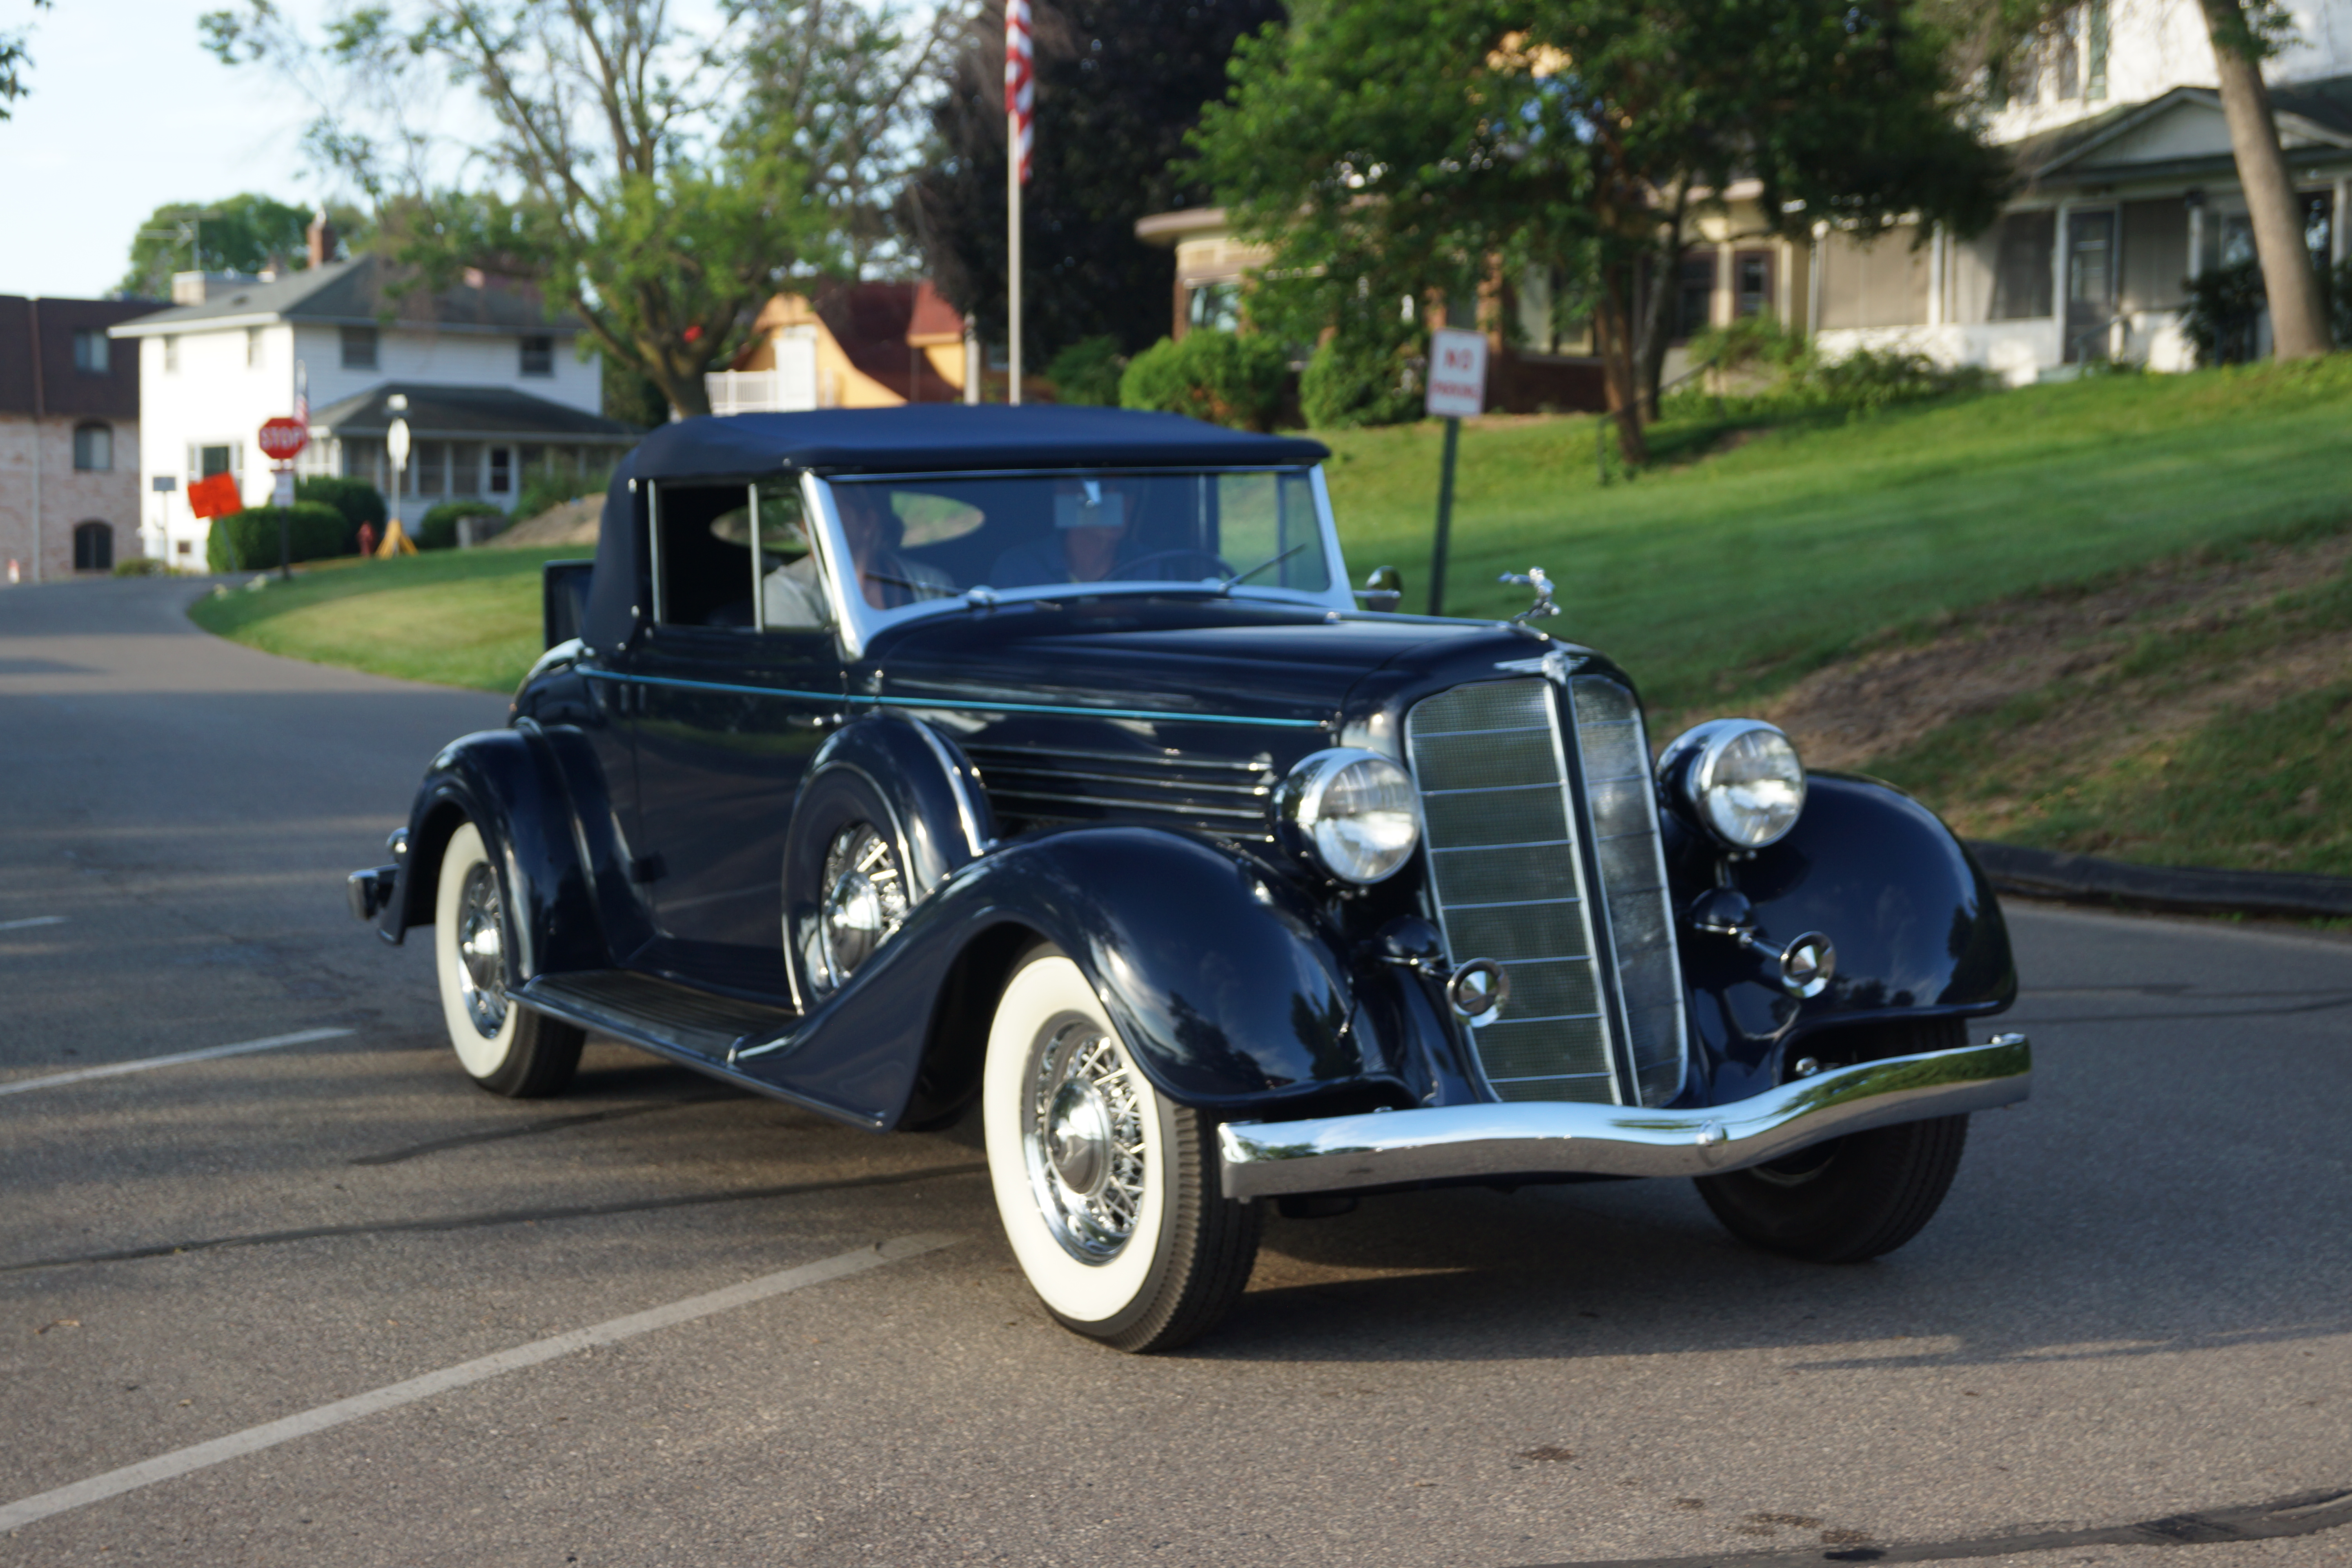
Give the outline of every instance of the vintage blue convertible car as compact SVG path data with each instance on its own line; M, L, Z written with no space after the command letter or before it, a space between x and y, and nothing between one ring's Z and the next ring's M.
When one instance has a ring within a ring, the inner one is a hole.
M509 728L455 740L432 761L391 863L352 878L352 907L392 941L429 925L452 1046L478 1083L511 1097L559 1091L591 1030L871 1131L939 1128L978 1108L996 1201L1014 1254L1048 1310L1068 1327L1128 1351L1178 1345L1213 1323L1246 1285L1268 1203L1297 1215L1338 1212L1368 1190L1685 1174L1738 1237L1806 1259L1856 1261L1900 1246L1934 1214L1956 1170L1969 1113L2025 1097L2031 1053L2016 1034L1971 1045L1966 1024L2006 1008L2016 984L2004 922L1985 876L1937 817L1893 788L1859 777L1806 774L1785 736L1758 721L1715 720L1652 755L1633 681L1600 654L1533 629L1549 590L1514 625L1399 616L1394 573L1350 591L1314 441L1242 435L1176 417L1100 409L960 407L688 419L649 436L613 481L595 560L548 567L548 648L517 691Z

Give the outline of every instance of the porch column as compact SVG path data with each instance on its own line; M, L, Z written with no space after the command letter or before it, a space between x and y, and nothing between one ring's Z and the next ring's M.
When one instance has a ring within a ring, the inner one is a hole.
M2333 201L2330 227L2330 263L2340 264L2347 255L2346 237L2347 195L2352 195L2352 179L2339 177L2334 182Z
M1948 237L1946 229L1939 222L1934 226L1931 235L1930 290L1927 305L1927 324L1933 328L1945 325L1948 264Z
M2053 245L2053 315L2058 344L2055 364L2066 363L2070 346L2067 340L2070 299L2068 287L2069 230L2073 201L2062 199L2054 208Z
M1823 238L1827 225L1818 222L1813 226L1809 260L1807 333L1808 340L1817 338L1820 331L1822 289L1822 285Z

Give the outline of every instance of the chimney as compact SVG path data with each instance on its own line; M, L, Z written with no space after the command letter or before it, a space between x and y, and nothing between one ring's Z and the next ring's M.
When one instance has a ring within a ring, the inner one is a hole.
M312 268L321 267L333 258L339 237L321 208L317 210L306 231L308 245L308 265Z

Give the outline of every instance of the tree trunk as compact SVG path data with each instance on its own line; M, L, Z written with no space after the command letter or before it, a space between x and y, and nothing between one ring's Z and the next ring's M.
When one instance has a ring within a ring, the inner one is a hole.
M2287 360L2323 355L2333 346L2328 321L2305 239L2302 210L2285 164L2252 37L2240 0L2202 0L2235 161L2246 198L2272 321L2274 358Z
M1654 264L1656 281L1643 312L1638 354L1644 414L1653 422L1659 417L1664 363L1671 342L1674 313L1679 305L1681 285L1680 268L1686 247L1683 234L1686 194L1678 191L1672 212L1671 226L1659 229Z
M1618 427L1621 451L1629 465L1646 465L1648 454L1643 426L1641 381L1635 348L1632 310L1628 300L1630 267L1621 266L1606 268L1592 318L1594 335L1602 363L1607 406Z

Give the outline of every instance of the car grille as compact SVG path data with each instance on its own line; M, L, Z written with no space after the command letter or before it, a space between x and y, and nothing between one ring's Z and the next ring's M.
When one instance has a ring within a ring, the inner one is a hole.
M1499 1100L1622 1101L1630 1088L1643 1103L1659 1104L1679 1091L1683 1052L1682 1005L1644 739L1632 694L1612 680L1582 677L1570 684L1574 724L1564 728L1549 680L1530 678L1464 686L1416 704L1406 723L1407 750L1423 805L1433 903L1453 959L1490 958L1507 966L1512 994L1497 1017L1468 1028L1486 1080ZM1604 974L1595 954L1612 958Z
M966 745L964 753L977 769L1002 832L1081 822L1129 821L1177 827L1231 841L1273 842L1266 805L1277 778L1269 755L1241 761L1203 760L1155 750L1130 752Z

